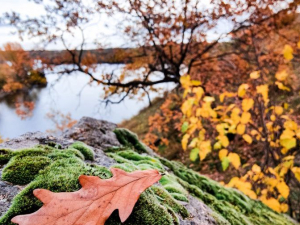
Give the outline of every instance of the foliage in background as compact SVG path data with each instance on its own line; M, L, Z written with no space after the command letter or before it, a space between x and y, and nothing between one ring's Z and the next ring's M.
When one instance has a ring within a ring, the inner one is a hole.
M30 57L28 52L24 51L21 45L17 43L6 43L3 47L0 52L0 91L7 93L15 92L24 89L32 87L34 85L41 86L45 86L47 83L46 79L44 75L41 71L41 69L35 68L35 63L34 59Z
M224 172L231 165L239 172L240 176L231 179L227 186L237 188L252 198L259 199L270 207L279 212L288 212L288 199L290 192L289 185L295 181L300 181L300 163L294 159L299 156L300 129L299 116L295 115L283 98L277 97L291 91L291 83L296 81L288 73L289 67L280 66L273 79L269 79L271 75L262 70L252 72L248 81L240 85L234 92L224 92L219 95L211 96L206 94L199 81L191 80L189 76L181 77L181 83L184 90L183 95L185 99L181 107L184 118L181 129L184 134L182 138L182 146L183 150L191 149L190 156L191 160L195 161L199 158L201 162L206 159L209 154L218 154ZM282 51L287 65L293 58L293 48L287 44ZM257 164L251 161L251 156L253 151L261 157ZM245 159L241 160L240 148L244 148L246 155L242 155ZM242 161L248 162L243 165Z
M55 129L49 130L46 132L57 135L61 135L62 133L68 129L72 128L77 122L77 120L73 119L70 113L64 114L61 112L57 110L50 111L52 112L47 113L47 118L53 122L55 126Z

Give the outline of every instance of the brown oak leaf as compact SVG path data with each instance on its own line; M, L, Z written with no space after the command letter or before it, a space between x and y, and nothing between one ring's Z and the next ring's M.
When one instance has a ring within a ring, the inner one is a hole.
M26 215L20 215L13 218L12 222L21 225L104 225L105 222L114 210L118 209L121 221L124 222L130 215L136 202L143 191L161 179L161 174L156 170L135 171L130 173L124 171L116 168L112 168L113 177L109 179L101 179L95 176L87 176L83 175L79 177L79 181L82 187L79 191L74 192L56 193L43 189L35 189L33 194L45 204L39 210L34 213Z

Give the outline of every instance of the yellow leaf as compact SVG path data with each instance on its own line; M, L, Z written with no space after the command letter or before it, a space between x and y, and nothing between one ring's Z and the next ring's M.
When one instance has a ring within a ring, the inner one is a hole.
M202 87L198 87L193 89L193 93L195 93L197 98L196 98L198 102L202 97L202 96L204 93L204 91Z
M275 106L274 109L275 114L280 115L283 113L283 108L280 106Z
M300 168L298 167L294 167L291 169L295 176L298 181L300 182Z
M282 70L282 71L276 73L275 76L277 80L282 81L286 80L287 76L288 78L288 72L287 74L286 70Z
M287 204L286 203L282 203L280 206L280 211L284 213L286 213L287 212L289 208Z
M185 134L182 139L182 142L181 140L183 150L186 150L187 148L188 141L190 137L190 135L189 134Z
M226 157L228 153L228 150L227 149L223 149L219 151L219 159L222 161L224 157Z
M180 77L180 81L181 85L185 88L187 88L191 85L190 76L188 75L184 76L182 76Z
M222 146L220 142L216 142L213 147L214 150L217 150L222 148Z
M297 142L295 138L292 138L288 139L280 139L280 143L282 147L283 146L286 150L290 150L292 148L296 147L296 142Z
M289 192L290 192L289 188L285 182L283 181L282 181L278 183L276 187L279 193L285 198L287 198L289 196Z
M237 127L237 132L239 135L243 135L245 132L246 126L243 124L239 124Z
M227 147L229 145L229 141L227 137L228 136L223 135L221 136L219 136L220 143L221 143L223 147Z
M283 51L284 58L289 61L293 59L293 48L289 45L285 45Z
M247 135L249 134L245 134L244 133L243 138L247 143L251 144L252 142L252 140L251 136Z
M231 118L234 124L238 124L239 123L241 118L240 117L239 115L233 112L231 114Z
M188 117L192 116L191 115L192 109L193 103L194 105L195 98L188 98L182 105L181 107L182 113Z
M250 121L251 117L251 114L248 112L243 112L241 118L241 122L242 124L246 124Z
M215 98L210 96L205 96L203 99L204 102L210 103L215 101Z
M238 108L233 108L232 113L239 115L239 114L241 110Z
M260 76L260 71L255 71L251 73L250 76L251 79L258 79Z
M252 108L254 104L254 100L250 98L251 99L244 99L242 102L242 107L244 111L248 111Z
M199 86L203 83L200 81L196 80L192 80L191 83L193 86Z
M261 170L260 166L259 166L256 164L255 163L252 167L252 171L255 173L257 173L257 174L261 172Z
M265 104L267 104L269 100L268 98L268 94L269 88L268 90L268 85L261 85L256 87L257 93L261 94L263 97Z
M294 137L295 136L295 132L291 130L287 129L285 130L284 130L280 137L280 139L290 139Z
M282 83L278 81L275 82L275 83L279 89L287 91L290 91L290 88L287 87Z
M211 143L208 139L208 141L202 141L199 147L199 152L200 160L204 160L206 158L207 154L211 152Z
M297 129L297 124L293 121L289 120L284 123L284 128L296 131Z
M239 97L243 97L246 93L246 91L249 87L249 85L247 84L241 84L238 89L238 95Z
M276 116L275 115L271 115L270 117L271 121L275 121L276 120Z
M229 153L228 157L233 166L237 169L239 168L241 164L239 155L235 153Z
M288 103L284 103L284 109L288 109L289 105Z
M275 211L280 212L280 205L279 201L272 197L268 199L267 200L266 196L262 196L261 198L260 196L260 200L265 204Z

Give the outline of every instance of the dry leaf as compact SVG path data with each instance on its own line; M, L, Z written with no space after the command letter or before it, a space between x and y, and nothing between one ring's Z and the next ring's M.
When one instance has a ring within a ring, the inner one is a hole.
M87 176L83 175L78 178L82 187L79 191L67 193L54 193L48 190L42 189L38 189L34 190L34 195L44 203L43 207L36 212L31 214L17 216L12 219L12 222L22 225L71 225L104 225L105 222L114 210L118 209L121 221L124 222L132 212L134 206L142 192L155 183L160 180L161 176L157 170L136 171L131 173L128 173L122 170L116 168L112 168L113 177L109 179L101 179L95 176Z

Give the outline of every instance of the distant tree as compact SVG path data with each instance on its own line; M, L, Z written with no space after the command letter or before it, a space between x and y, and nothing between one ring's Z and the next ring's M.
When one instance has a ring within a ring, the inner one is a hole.
M156 85L162 83L174 83L180 85L180 78L184 73L197 74L201 71L210 70L212 60L219 60L230 54L236 54L235 49L220 51L220 42L230 39L242 29L253 26L269 26L275 29L275 19L280 15L294 12L299 4L298 0L289 2L285 0L239 1L231 1L211 0L207 6L200 0L180 0L176 1L166 0L160 0L92 1L88 3L82 0L71 1L57 0L46 1L36 0L35 3L45 5L46 15L38 18L23 19L17 13L7 13L4 20L17 28L21 37L40 38L44 43L48 43L60 41L64 46L73 62L73 68L64 71L61 73L70 73L78 71L90 76L91 81L102 85L105 90L105 97L108 102L115 103L110 97L118 96L117 103L128 97L143 93L149 95L149 92L158 90ZM96 74L93 66L95 62L91 57L83 57L83 51L86 47L86 37L85 28L96 17L104 13L122 18L120 30L130 45L137 48L133 63L127 65L120 77L114 74ZM67 35L74 35L80 41L77 46L70 46L66 41Z

